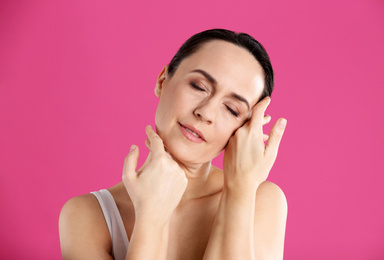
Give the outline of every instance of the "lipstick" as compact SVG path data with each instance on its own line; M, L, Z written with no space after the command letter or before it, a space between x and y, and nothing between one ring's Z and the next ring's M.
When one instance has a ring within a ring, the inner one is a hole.
M203 135L199 130L192 126L188 125L184 125L180 123L179 122L179 127L183 135L189 140L193 142L198 143L204 142L206 141Z

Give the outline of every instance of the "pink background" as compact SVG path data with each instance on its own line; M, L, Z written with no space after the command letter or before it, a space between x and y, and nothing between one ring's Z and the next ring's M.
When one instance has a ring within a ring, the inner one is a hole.
M2 0L0 4L0 230L0 259L60 259L58 217L62 205L71 197L112 186L120 181L123 160L131 144L138 144L144 152L145 125L154 123L154 114L157 102L153 90L157 75L187 37L201 30L218 27L247 32L263 43L270 54L276 73L276 86L268 113L275 119L281 116L288 118L288 125L278 158L269 179L277 183L285 192L289 205L285 250L285 259L373 259L384 259L384 177L383 150L384 36L384 2L380 0L342 1L221 1L97 1L93 0L33 1ZM143 151L141 161L146 157Z

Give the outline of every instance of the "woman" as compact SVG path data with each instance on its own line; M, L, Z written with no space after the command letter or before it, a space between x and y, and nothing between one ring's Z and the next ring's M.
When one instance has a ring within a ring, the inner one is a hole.
M237 34L229 30L215 29L202 32L193 36L185 42L168 66L164 67L157 79L155 93L159 100L155 118L156 132L148 125L145 130L148 138L145 142L150 152L143 166L136 170L139 153L139 148L133 144L125 160L123 172L123 182L109 189L73 198L66 203L61 211L59 223L61 248L64 259L222 259L282 259L287 209L286 199L281 189L271 182L265 181L273 165L287 121L282 118L275 123L269 136L263 133L262 126L270 122L271 117L264 114L269 103L273 85L273 71L267 54L262 46L247 34ZM211 165L211 160L220 153L225 148L222 170Z

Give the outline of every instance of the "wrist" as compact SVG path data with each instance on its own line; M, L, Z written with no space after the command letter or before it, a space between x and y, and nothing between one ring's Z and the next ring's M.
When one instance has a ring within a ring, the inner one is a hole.
M257 190L261 183L261 182L253 180L248 180L245 178L238 178L237 180L225 178L224 181L223 192L227 193L234 196L247 196L251 195L253 196L255 195Z
M240 187L235 188L223 188L222 197L222 202L226 204L227 205L234 205L234 207L240 207L244 206L248 207L249 206L254 205L256 196L256 190L258 189L246 187L248 188Z
M166 216L162 214L156 213L152 211L148 210L146 210L140 209L142 210L137 210L135 213L135 224L156 228L162 229L163 228L168 228L170 221L170 216Z

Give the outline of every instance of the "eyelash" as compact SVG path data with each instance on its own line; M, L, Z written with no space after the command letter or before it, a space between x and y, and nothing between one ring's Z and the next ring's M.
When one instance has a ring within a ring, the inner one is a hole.
M192 82L189 84L195 89L200 91L204 91L206 90L202 88L197 85L196 83Z
M225 105L227 109L233 116L238 117L239 117L239 114L231 108L229 106ZM192 87L193 88L199 91L204 91L206 90L202 88L197 85L196 83L192 82L190 84Z
M229 107L230 106L225 105L226 107L233 116L237 117L240 115L238 113Z

